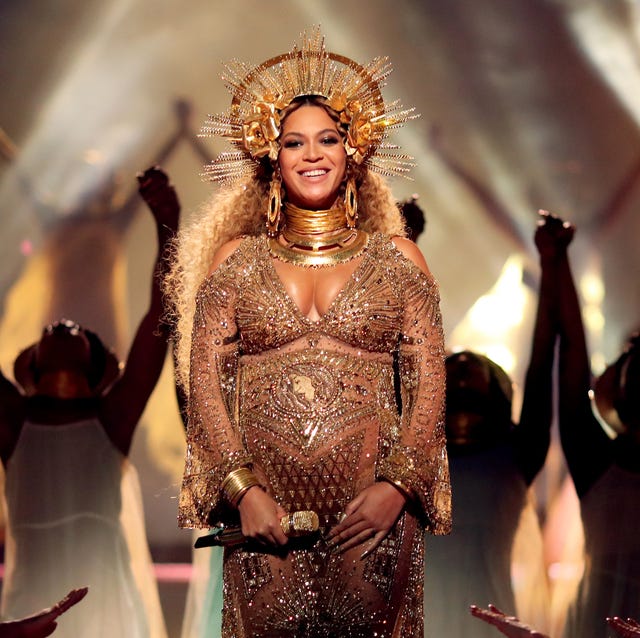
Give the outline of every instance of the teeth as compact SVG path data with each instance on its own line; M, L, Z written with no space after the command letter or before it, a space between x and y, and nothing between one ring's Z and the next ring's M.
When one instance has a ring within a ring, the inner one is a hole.
M327 171L322 169L318 169L316 170L306 171L302 173L303 175L304 176L309 177L320 176L326 174Z

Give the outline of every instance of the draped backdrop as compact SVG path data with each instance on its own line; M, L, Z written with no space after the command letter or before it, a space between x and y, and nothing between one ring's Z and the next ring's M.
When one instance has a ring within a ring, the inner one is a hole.
M392 184L398 199L416 193L429 221L418 242L440 283L448 347L476 348L496 358L521 385L527 363L539 272L532 239L539 208L548 209L574 222L578 229L571 256L582 299L595 372L616 356L629 333L640 326L640 65L640 9L636 0L271 0L189 0L3 0L0 4L0 224L0 364L8 376L17 352L38 338L42 324L66 315L98 331L124 358L134 329L146 308L155 244L154 226L136 194L135 173L157 162L168 171L181 197L185 221L214 190L198 177L203 162L224 148L217 141L195 136L207 113L222 112L230 101L219 77L223 62L234 57L254 64L289 49L305 28L321 25L328 48L364 63L378 55L389 55L395 68L383 92L420 112L395 138L417 162L412 181L398 179ZM168 367L137 432L133 455L143 480L150 541L154 548L190 543L175 528L175 504L184 444Z

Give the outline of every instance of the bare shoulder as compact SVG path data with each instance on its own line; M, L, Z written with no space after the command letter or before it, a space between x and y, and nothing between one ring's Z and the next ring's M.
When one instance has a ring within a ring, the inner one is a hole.
M396 247L405 257L411 261L427 275L430 275L430 271L423 255L418 246L410 240L403 237L396 236L391 239Z
M221 246L218 249L215 253L207 275L208 277L229 257L235 252L245 237L239 237L225 243Z

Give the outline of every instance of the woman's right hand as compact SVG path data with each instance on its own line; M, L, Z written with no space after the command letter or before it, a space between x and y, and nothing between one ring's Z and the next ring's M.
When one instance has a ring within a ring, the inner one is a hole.
M240 514L242 530L243 535L260 543L276 546L284 546L289 540L282 529L280 521L287 513L276 501L258 486L254 486L245 493L237 507Z

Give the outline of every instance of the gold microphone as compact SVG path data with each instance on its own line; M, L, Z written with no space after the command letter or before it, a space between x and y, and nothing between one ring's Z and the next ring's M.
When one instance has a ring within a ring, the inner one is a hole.
M319 518L315 511L307 510L293 512L284 516L280 520L280 525L285 535L289 538L297 538L311 535L318 531L319 527ZM228 526L221 523L211 530L209 534L197 538L194 547L199 548L213 546L231 546L241 544L250 540L242 534L241 526Z

